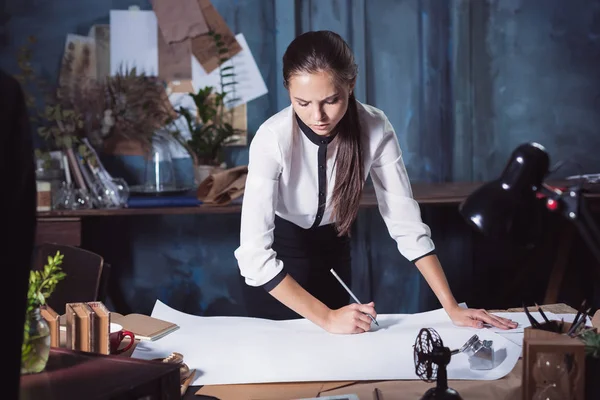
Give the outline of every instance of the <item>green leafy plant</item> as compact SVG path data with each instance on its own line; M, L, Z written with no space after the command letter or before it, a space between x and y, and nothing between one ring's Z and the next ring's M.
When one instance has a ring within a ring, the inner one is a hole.
M585 345L586 356L598 359L600 359L600 333L595 332L591 330L587 330L578 336L582 340Z
M58 103L52 105L48 105L42 115L46 122L45 126L39 127L37 131L40 136L47 140L54 140L55 145L62 148L71 148L74 144L79 142L77 132L83 128L83 120L80 113L72 109L64 109L62 105Z
M197 164L210 165L219 165L222 159L222 153L223 147L236 142L245 131L232 127L234 108L230 107L240 99L236 97L235 88L237 83L234 65L223 65L230 59L229 50L219 33L209 32L215 43L219 57L220 92L211 86L201 88L195 93L189 93L196 107L197 114L193 115L188 109L181 107L177 110L178 114L184 118L192 138L186 142L182 139L179 130L172 132L176 139L190 151Z
M46 336L42 334L36 329L32 329L36 323L34 316L37 310L44 305L55 289L58 284L66 275L60 266L63 260L63 255L57 252L53 257L49 256L46 264L42 270L31 270L30 273L26 307L26 314L23 339L21 352L22 370L37 372L44 368L46 363L48 354L49 342L43 343L48 340Z
M29 284L26 313L30 313L35 309L45 304L47 299L49 298L54 291L57 285L66 275L60 266L63 261L64 256L58 252L53 256L48 256L47 262L42 270L34 270L30 271Z

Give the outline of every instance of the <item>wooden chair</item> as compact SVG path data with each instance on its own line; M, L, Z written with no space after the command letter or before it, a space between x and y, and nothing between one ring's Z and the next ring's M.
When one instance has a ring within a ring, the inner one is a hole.
M58 252L64 255L63 262L61 267L66 276L63 280L58 283L55 290L48 300L48 304L60 315L65 313L65 303L103 300L99 299L99 295L103 294L103 282L107 282L107 276L103 277L104 263L103 257L95 253L73 246L50 243L43 243L37 247L34 268L36 270L41 270L47 262L48 256L53 256Z

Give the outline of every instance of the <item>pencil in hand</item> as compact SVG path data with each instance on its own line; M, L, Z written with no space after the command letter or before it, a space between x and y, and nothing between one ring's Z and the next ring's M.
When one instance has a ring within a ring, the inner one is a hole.
M353 299L354 299L355 303L362 304L358 299L352 292L350 289L337 274L334 270L333 268L329 270L339 282ZM374 323L378 326L379 326L378 322L376 320L372 315L365 313L365 314L369 316L373 323Z

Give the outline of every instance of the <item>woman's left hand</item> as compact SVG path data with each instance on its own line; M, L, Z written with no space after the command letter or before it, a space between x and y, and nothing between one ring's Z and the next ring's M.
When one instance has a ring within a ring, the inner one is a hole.
M517 323L508 319L493 315L482 309L468 309L457 307L447 312L449 316L455 325L464 327L483 328L484 324L488 324L497 328L506 330L515 328L519 325Z

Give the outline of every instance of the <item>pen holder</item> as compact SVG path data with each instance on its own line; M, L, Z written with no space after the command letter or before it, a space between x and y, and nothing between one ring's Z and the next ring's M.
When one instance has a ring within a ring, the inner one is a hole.
M527 400L553 398L580 400L585 400L585 345L580 339L569 337L567 333L571 327L571 323L564 323L559 333L530 327L524 328L523 353L522 398ZM541 324L542 328L549 327L549 323ZM586 326L584 329L596 330L596 328ZM559 321L551 321L550 322L558 325Z

